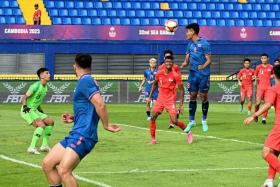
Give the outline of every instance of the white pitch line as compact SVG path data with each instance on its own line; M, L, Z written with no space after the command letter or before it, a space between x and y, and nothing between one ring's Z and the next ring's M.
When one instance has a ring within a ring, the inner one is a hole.
M0 154L0 158L4 160L11 161L11 162L19 164L28 166L30 167L42 169L42 167L36 164L30 163L20 160L15 159L4 155ZM101 187L112 187L111 185L105 184L105 183L92 180L88 179L84 177L82 177L78 175L74 174L75 178L79 180L87 183L94 184Z
M254 145L263 146L263 144L247 141L239 140L235 139L219 138L221 137L210 136L204 135L194 134L194 136L201 137L205 138L214 139L225 141L228 141L240 143L244 143ZM149 128L133 126L134 125L118 124L119 125L137 129L149 131L150 130ZM183 133L175 131L169 131L165 130L157 129L157 131L162 132L170 133L181 134L186 134L184 133Z
M215 168L197 169L169 169L151 170L141 170L137 169L126 171L112 171L96 172L92 171L78 172L76 173L85 174L123 174L140 173L145 173L162 172L160 173L171 172L181 173L190 172L195 172L212 171L227 171L244 170L265 170L268 168L266 167L253 167L251 168Z

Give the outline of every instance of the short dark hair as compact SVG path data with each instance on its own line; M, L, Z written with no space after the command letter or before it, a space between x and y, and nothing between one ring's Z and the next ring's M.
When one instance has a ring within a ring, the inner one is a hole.
M280 65L277 65L273 67L274 74L278 80L279 78L280 80Z
M269 55L266 53L262 53L261 56L262 57L263 56L267 56L265 57L269 58Z
M50 71L46 68L39 68L36 73L37 73L37 75L40 79L40 74L46 71Z
M164 52L164 57L166 53L167 55L167 53L172 55L170 56L173 56L173 51L169 49L166 49Z
M243 62L248 61L251 63L251 60L249 58L245 58L243 61Z
M196 23L192 23L188 25L187 24L186 29L193 29L196 34L199 34L200 28L198 24Z
M174 59L174 57L172 56L166 56L164 60L169 59L173 61Z
M277 61L280 62L280 59L278 58L273 61L275 62Z
M35 4L34 7L39 7L39 5L37 4Z
M75 60L76 64L83 69L89 69L91 68L92 58L89 54L77 54Z

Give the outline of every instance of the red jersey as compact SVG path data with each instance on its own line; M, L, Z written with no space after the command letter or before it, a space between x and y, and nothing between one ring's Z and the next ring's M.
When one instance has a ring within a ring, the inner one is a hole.
M35 10L33 17L33 21L39 21L39 20L41 16L41 12L38 8L37 10Z
M276 84L276 85L269 89L267 93L265 98L265 102L273 104L275 109L275 120L274 124L276 125L280 125L280 84Z
M271 85L271 80L270 82L271 76L272 74L273 76L273 66L269 64L268 64L265 66L261 64L257 66L255 71L255 75L258 79L257 78L258 82L258 89L268 89Z
M253 83L254 69L250 68L249 69L245 68L244 68L240 70L238 74L238 79L241 79L242 81L242 86L246 87L250 87L251 86L252 88Z
M165 71L159 71L156 73L155 80L159 81L158 82L159 93L158 96L158 100L163 100L161 101L170 100L174 100L176 99L176 95L177 89L176 91L176 86L182 84L182 80L180 75L174 71L172 71L167 74L166 75Z
M174 70L177 74L181 75L181 72L179 66L177 64L173 64L172 69L173 72ZM158 67L158 71L165 70L166 66L164 63Z

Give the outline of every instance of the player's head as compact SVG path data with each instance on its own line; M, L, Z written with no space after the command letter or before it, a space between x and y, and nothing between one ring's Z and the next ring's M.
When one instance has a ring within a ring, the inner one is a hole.
M40 7L39 6L38 4L35 4L34 7L36 10Z
M192 39L193 37L198 35L200 30L199 25L196 23L192 23L186 26L186 35L187 39Z
M151 68L155 68L157 64L157 60L154 58L150 58L149 60L149 64Z
M243 60L244 64L244 68L249 68L251 63L251 60L248 58L246 58Z
M280 59L275 59L274 62L274 66L279 65L280 65Z
M167 69L172 69L173 64L173 60L174 60L173 56L167 56L166 58L165 56L164 62L166 66Z
M268 64L269 60L269 55L265 53L261 54L261 60L262 64Z
M89 73L91 69L92 57L88 54L77 54L75 60L75 64L73 65L75 73L77 74L77 71L81 70L85 71L89 71Z
M280 81L280 65L277 65L273 67L274 74L276 79L279 81Z
M49 81L50 80L50 76L49 71L47 68L41 68L39 69L38 69L36 73L37 73L37 77L38 76L40 80L44 80Z
M173 51L169 49L168 49L164 51L164 58L167 56L173 56Z

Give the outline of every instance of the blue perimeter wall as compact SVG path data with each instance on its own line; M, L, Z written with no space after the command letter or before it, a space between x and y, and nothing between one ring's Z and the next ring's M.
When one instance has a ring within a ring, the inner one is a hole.
M75 41L51 41L29 40L0 40L0 53L41 53L45 54L45 65L50 71L51 75L54 75L55 54L75 54L80 53L103 54L159 54L161 62L162 58L162 54L165 49L169 49L173 50L175 54L184 54L185 52L188 41L177 42L155 41L83 41L79 40ZM260 54L265 52L269 54L271 62L280 55L280 42L242 42L220 41L210 41L212 48L212 55L243 55Z

